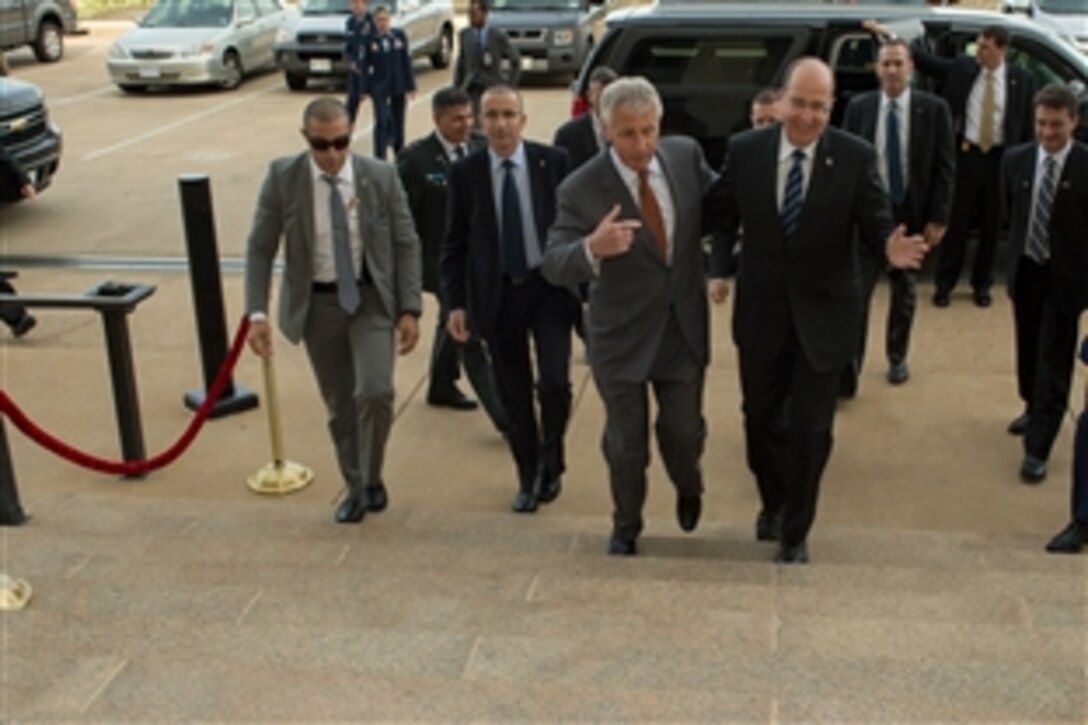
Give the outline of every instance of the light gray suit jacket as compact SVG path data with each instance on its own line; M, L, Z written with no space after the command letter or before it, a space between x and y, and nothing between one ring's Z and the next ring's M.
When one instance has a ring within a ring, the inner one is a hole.
M548 246L540 269L551 284L567 286L589 281L588 352L595 374L630 383L647 379L654 364L669 315L674 313L688 347L703 366L709 364L708 321L704 255L702 247L702 199L716 177L706 163L698 143L687 137L661 138L657 155L668 181L675 210L671 265L665 262L645 224L637 233L630 249L623 255L601 260L598 276L586 256L584 241L616 203L621 204L621 219L641 219L639 206L613 164L610 154L600 153L566 179L558 189L558 215L548 234Z
M312 176L308 153L273 161L260 193L247 245L245 286L246 312L267 311L273 263L283 238L285 263L279 302L279 326L284 335L293 343L301 341L309 311L313 278L313 248L314 220ZM354 155L350 157L355 178L358 228L362 232L365 269L381 301L384 314L374 324L391 327L402 314L419 314L421 310L421 267L420 246L404 191L394 166L386 162Z

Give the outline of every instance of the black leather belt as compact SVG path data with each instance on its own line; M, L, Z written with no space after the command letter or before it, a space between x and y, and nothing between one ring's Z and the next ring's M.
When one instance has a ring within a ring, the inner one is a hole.
M980 146L964 138L960 140L959 148L962 153L968 153L973 152L984 155L1002 151L1004 147L1003 145L995 145L991 147L989 151L983 151Z
M329 294L336 293L338 290L338 286L337 282L326 282L314 281L311 285L312 292L316 293ZM357 285L361 284L361 281L356 281Z
M538 269L534 269L530 270L523 276L515 277L508 275L504 275L504 278L510 285L515 287L523 285L541 276Z

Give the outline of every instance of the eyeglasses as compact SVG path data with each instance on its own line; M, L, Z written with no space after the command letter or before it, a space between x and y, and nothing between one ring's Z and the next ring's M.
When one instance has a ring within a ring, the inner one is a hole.
M313 150L318 151L326 151L331 148L338 150L343 150L348 147L351 141L351 135L345 135L332 139L307 136L308 143Z

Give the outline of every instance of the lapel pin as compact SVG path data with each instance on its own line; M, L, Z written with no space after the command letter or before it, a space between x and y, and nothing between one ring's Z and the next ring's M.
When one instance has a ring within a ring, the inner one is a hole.
M833 166L833 159L829 156L825 158L825 165L829 168Z

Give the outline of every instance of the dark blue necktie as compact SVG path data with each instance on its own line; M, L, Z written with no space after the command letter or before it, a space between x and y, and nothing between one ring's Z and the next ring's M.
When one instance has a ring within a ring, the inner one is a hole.
M793 162L788 173L781 212L781 226L784 238L788 241L794 234L801 211L803 200L803 163L805 159L805 152L800 149L795 149L792 153Z
M479 65L483 65L484 49L484 30L481 28L475 28L475 48L477 61Z
M903 202L905 195L901 162L900 139L900 131L897 102L893 100L889 102L886 116L885 135L885 159L887 168L889 197L894 205L899 206Z
M502 162L504 170L501 201L502 217L501 221L504 250L504 270L508 277L516 279L525 277L528 268L526 256L523 221L521 211L520 197L514 174L514 161L507 159Z

